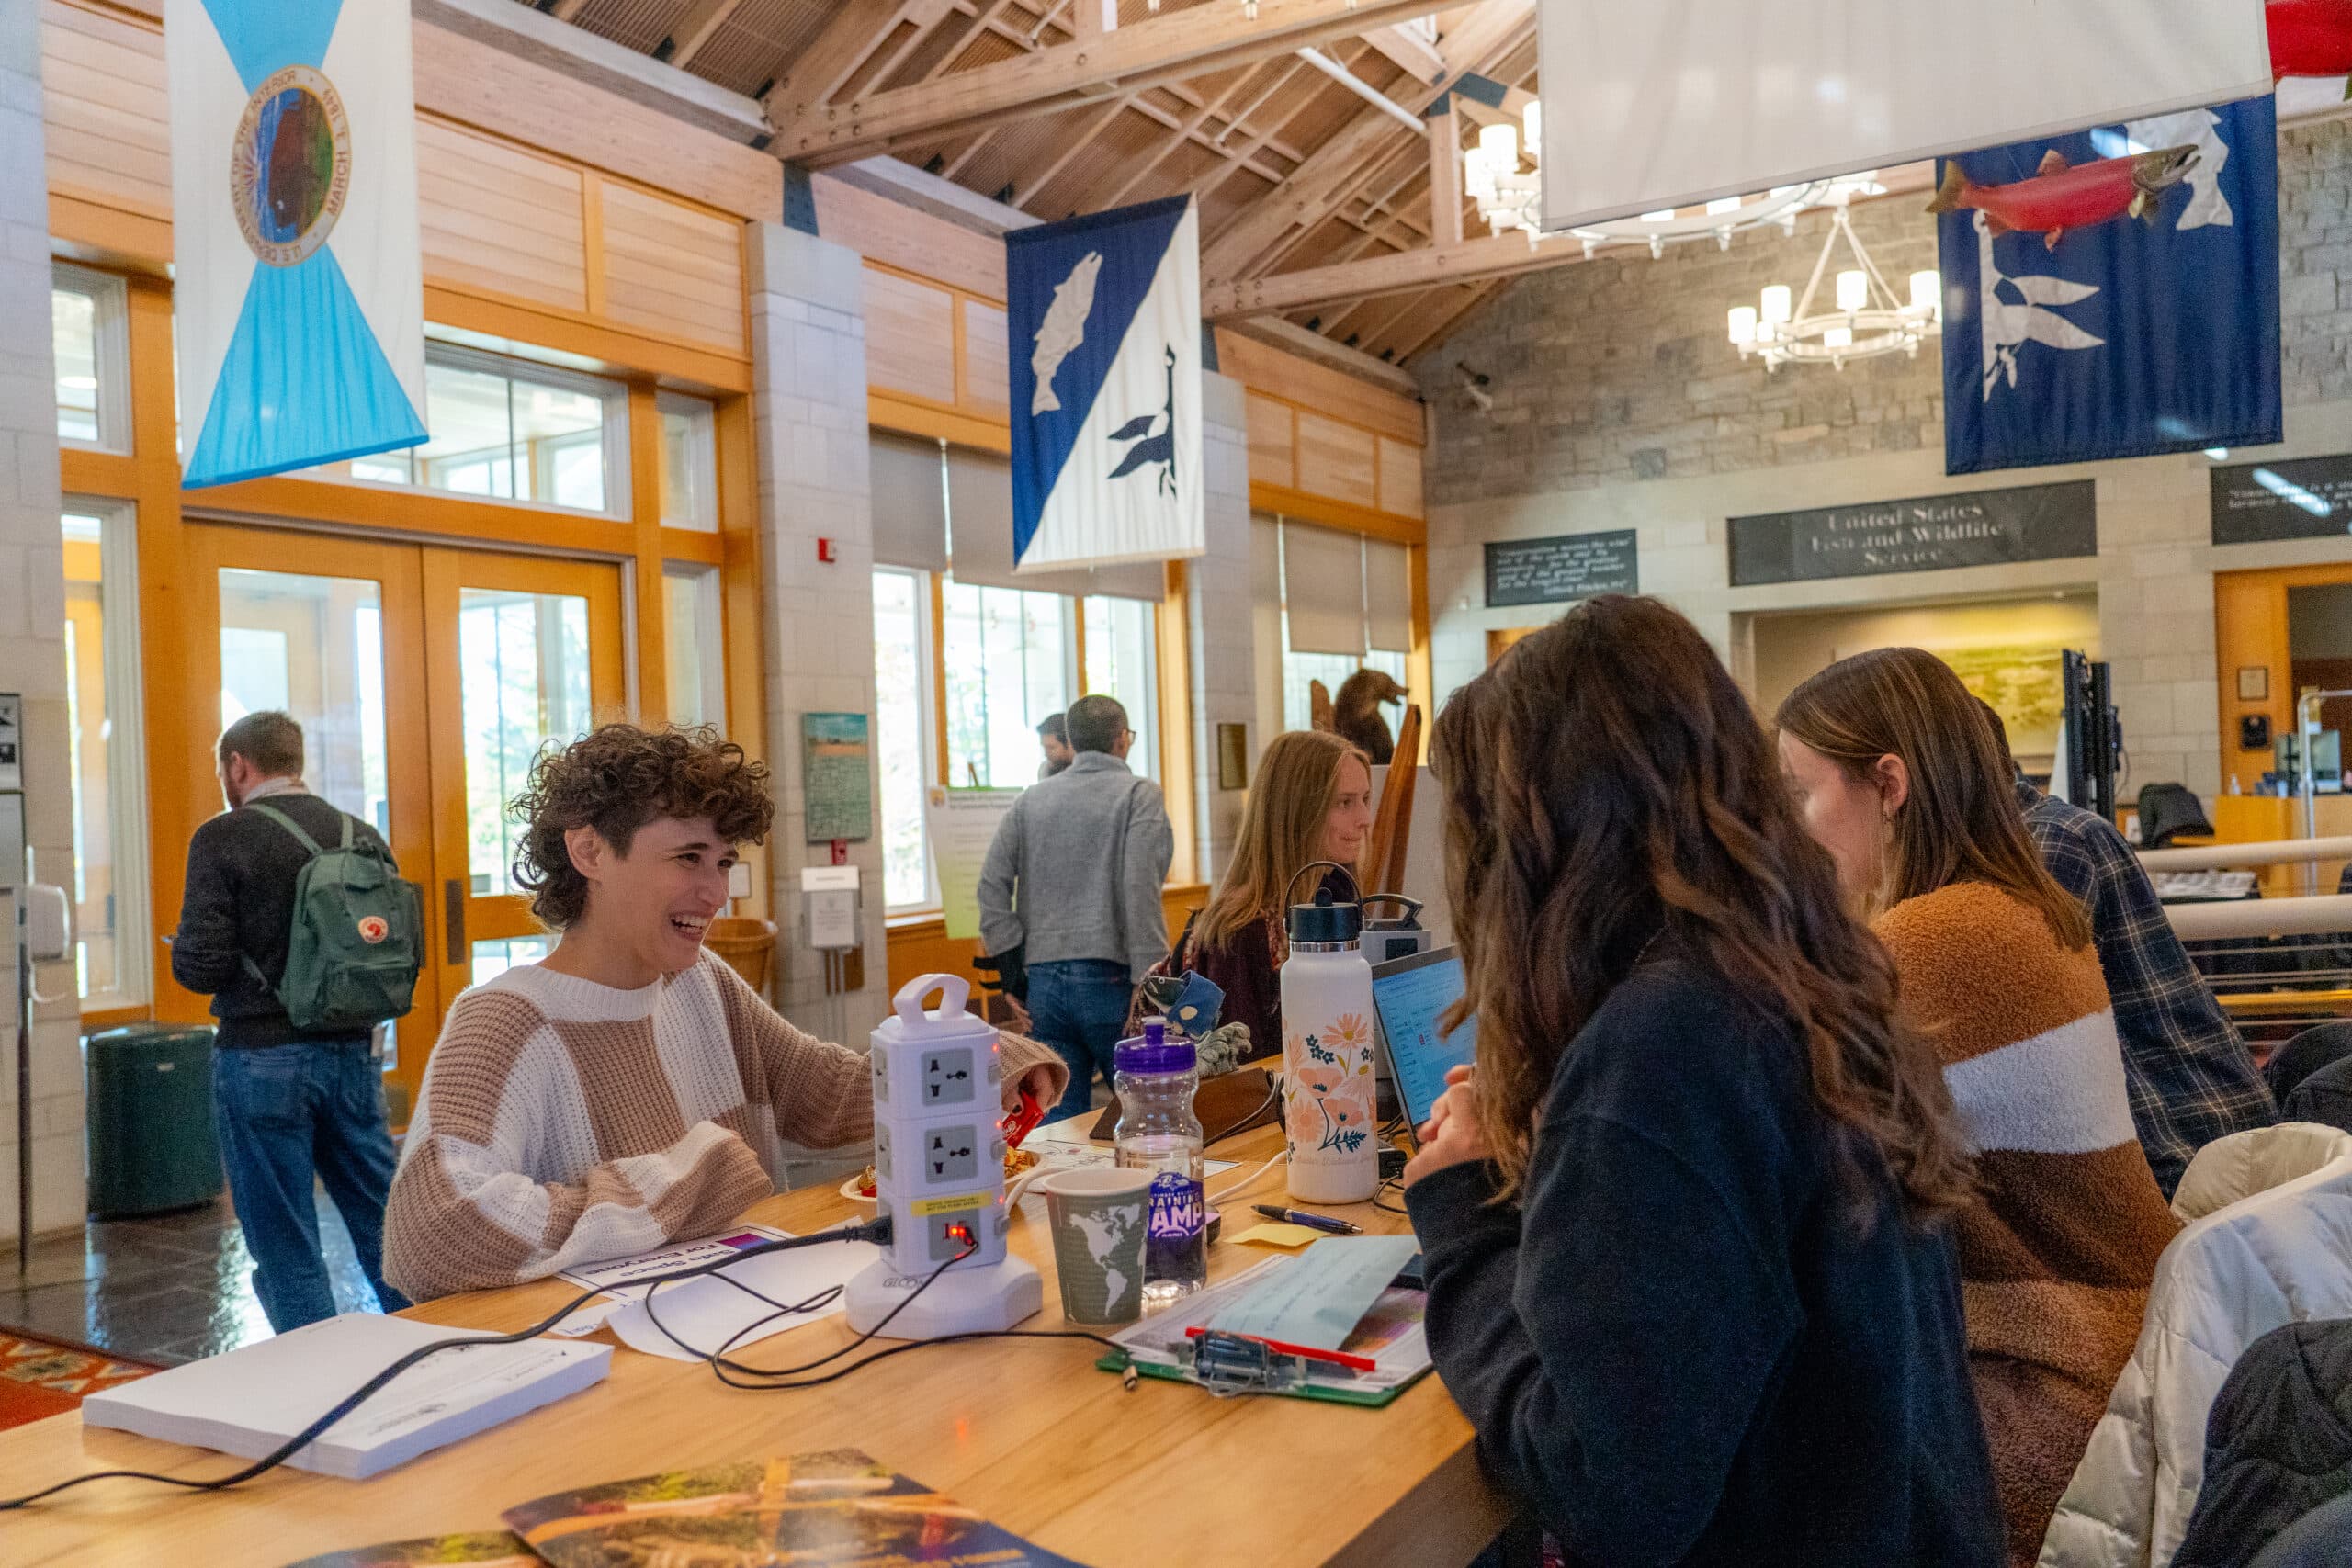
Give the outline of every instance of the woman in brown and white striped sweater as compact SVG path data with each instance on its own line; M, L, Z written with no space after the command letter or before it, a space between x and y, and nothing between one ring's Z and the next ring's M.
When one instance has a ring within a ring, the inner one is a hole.
M864 1144L873 1136L868 1063L861 1053L801 1033L701 944L708 920L725 907L738 844L763 839L774 815L765 769L708 729L649 731L616 723L540 758L515 810L527 822L515 870L543 923L561 934L552 953L467 990L451 1008L429 1063L387 1206L385 1274L415 1300L514 1283L719 1230L783 1184L785 1161L796 1153ZM1000 1046L1006 1108L1023 1088L1050 1106L1069 1075L1049 1047L1008 1034Z
M1792 692L1778 714L1781 758L1812 830L1895 962L1904 1008L1943 1054L1946 1081L1977 1154L1982 1201L1962 1214L1957 1232L1971 1360L2007 1520L2011 1562L2029 1565L2138 1334L2157 1257L2177 1229L2136 1137L2111 1009L2086 911L2047 874L2026 832L2001 752L1977 704L1945 663L1918 649L1887 649L1856 656L1825 670Z

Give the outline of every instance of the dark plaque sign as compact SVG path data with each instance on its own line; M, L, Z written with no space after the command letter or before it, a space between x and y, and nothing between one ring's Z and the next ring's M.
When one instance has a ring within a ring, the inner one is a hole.
M2321 537L2343 537L2352 531L2352 456L2335 456L2214 468L2211 471L2211 541L2215 545Z
M1488 607L1574 601L1606 593L1638 593L1636 531L1623 530L1494 542L1485 544L1486 604Z
M2097 553L2095 485L2083 480L1730 519L1730 574L1732 586L1740 586L2091 556Z

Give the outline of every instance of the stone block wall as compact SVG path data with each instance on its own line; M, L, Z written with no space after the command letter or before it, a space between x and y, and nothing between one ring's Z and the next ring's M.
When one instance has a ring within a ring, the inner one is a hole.
M1633 527L1638 532L1641 585L1689 613L1746 680L1750 615L2097 588L2101 637L2131 751L2128 785L2175 779L2209 796L2223 788L2213 615L2215 572L2352 558L2352 538L2215 547L2209 537L2207 457L2194 454L1956 477L1944 475L1939 354L1773 371L1742 361L1724 335L1725 311L1776 281L1800 290L1820 248L1826 215L1803 218L1792 241L1775 230L1739 237L1726 252L1703 244L1566 265L1526 276L1415 368L1435 413L1427 461L1434 665L1440 699L1484 665L1487 630L1541 624L1566 607L1484 608L1481 546L1487 540ZM2098 484L2099 551L2096 558L1735 589L1728 583L1728 518L1745 514L2086 478ZM2231 459L2352 452L2352 123L2294 127L2280 135L2282 339L2286 441ZM1859 206L1854 224L1890 284L1935 265L1934 229L1920 194ZM1461 395L1457 364L1489 376L1490 413L1474 410Z
M0 6L0 144L9 154L0 161L0 688L24 696L25 814L34 872L40 881L71 888L74 883L60 472L50 299L51 272L44 168L39 6ZM78 1226L85 1210L84 1084L78 1043L79 1011L73 964L52 963L36 970L36 989L58 999L37 1004L32 1036L33 1228L38 1233ZM0 1237L13 1238L17 1231L17 1014L11 1007L0 1020ZM14 943L0 937L0 963L15 971ZM0 988L14 1000L14 980Z

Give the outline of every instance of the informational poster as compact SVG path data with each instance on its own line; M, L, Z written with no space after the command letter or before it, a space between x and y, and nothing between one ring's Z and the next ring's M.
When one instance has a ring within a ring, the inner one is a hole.
M2211 543L2223 545L2304 538L2343 538L2352 519L2352 456L2339 455L2213 468L2211 471Z
M933 785L926 792L926 827L942 902L945 935L952 940L972 939L980 933L977 889L986 855L1001 821L1023 791L1016 788L979 788L950 789Z
M811 843L870 839L873 829L872 763L868 716L861 713L807 713L802 716L802 768L805 806L805 840Z
M1576 601L1605 593L1638 593L1637 531L1624 530L1490 542L1485 545L1486 604L1490 607Z

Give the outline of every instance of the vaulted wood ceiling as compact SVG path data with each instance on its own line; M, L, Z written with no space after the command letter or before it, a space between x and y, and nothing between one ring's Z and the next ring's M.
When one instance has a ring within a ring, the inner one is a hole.
M1170 72L1080 86L1038 108L1002 109L970 128L891 136L888 149L909 163L1047 220L1190 191L1201 200L1204 284L1229 283L1426 248L1435 229L1446 238L1484 233L1474 209L1458 224L1432 220L1430 141L1285 46L1261 54L1244 38L1197 75ZM904 89L936 92L944 81L1085 40L1101 42L1095 20L1114 6L1119 33L1188 11L1196 22L1246 35L1240 0L537 0L537 9L737 92L763 99L779 128ZM1379 25L1351 36L1321 36L1319 51L1414 118L1466 72L1475 94L1534 85L1533 0L1485 0L1438 10L1393 3ZM1290 319L1374 356L1400 364L1436 343L1506 279L1430 286L1296 310ZM1264 0L1263 14L1273 22L1288 0Z

